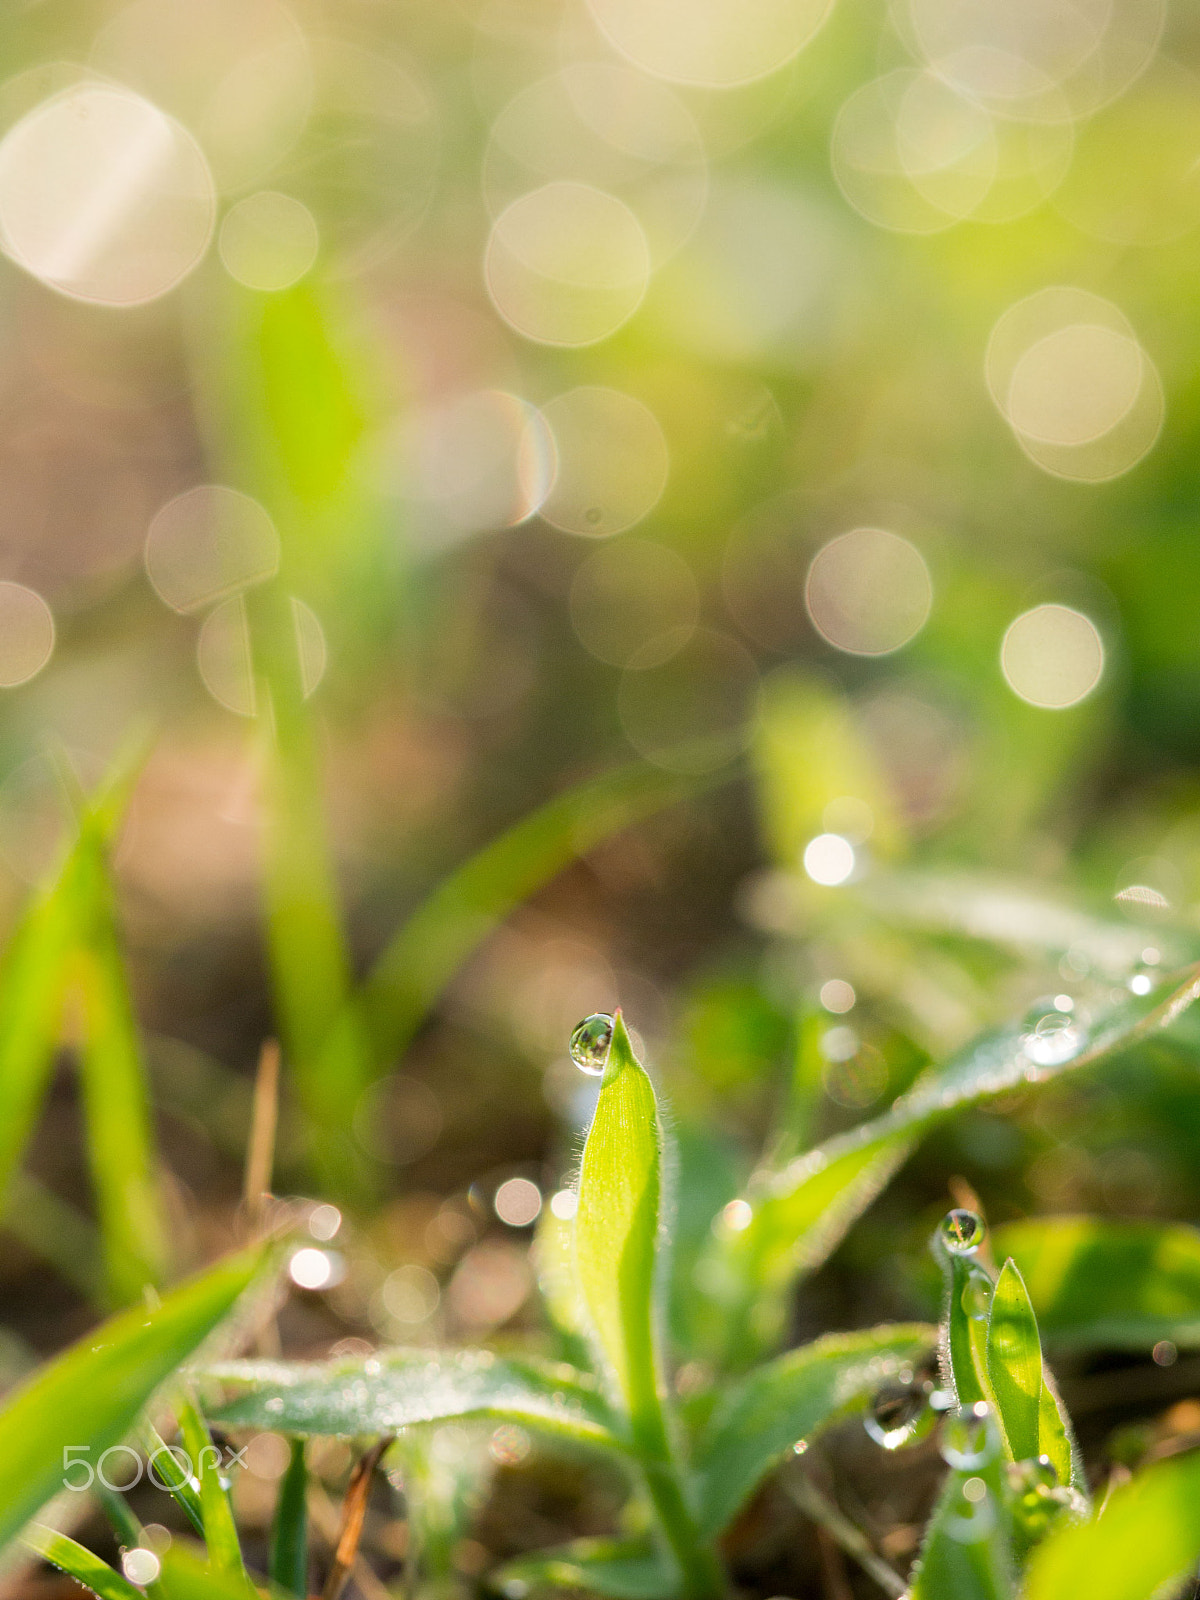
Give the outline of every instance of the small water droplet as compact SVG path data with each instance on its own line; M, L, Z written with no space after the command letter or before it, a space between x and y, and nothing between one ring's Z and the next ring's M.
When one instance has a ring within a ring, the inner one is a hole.
M284 1400L277 1396L268 1398L265 1402L265 1410L274 1414L284 1411Z
M896 1450L927 1433L934 1419L929 1404L929 1385L893 1383L885 1385L874 1395L864 1419L864 1428L870 1438L885 1449Z
M1128 988L1135 996L1143 996L1149 994L1153 986L1153 981L1150 975L1144 972L1136 972L1128 980Z
M973 1472L985 1466L996 1457L999 1446L998 1436L990 1424L990 1409L985 1402L979 1402L967 1410L959 1412L947 1418L940 1447L941 1454L949 1466L958 1471Z
M601 1013L589 1016L578 1024L571 1034L569 1052L572 1060L579 1069L590 1076L602 1076L613 1031L613 1016Z
M976 1212L963 1208L956 1208L947 1213L939 1227L940 1238L946 1249L953 1255L969 1255L974 1253L986 1238L986 1225Z
M1081 1026L1062 1012L1056 1009L1039 1017L1032 1027L1022 1036L1021 1047L1026 1058L1036 1066L1051 1067L1062 1065L1079 1054L1086 1040L1086 1034Z

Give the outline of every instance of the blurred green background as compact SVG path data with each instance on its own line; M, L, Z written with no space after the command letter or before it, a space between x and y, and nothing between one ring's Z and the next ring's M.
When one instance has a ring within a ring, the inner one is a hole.
M882 1107L918 1070L998 1019L1087 1008L1200 945L1200 528L1200 324L1194 256L1200 223L1200 12L1165 0L865 3L571 0L59 3L9 6L0 25L0 553L0 899L12 929L54 882L96 786L127 787L111 863L160 1155L92 1078L110 1133L84 1132L75 1061L90 1033L67 961L49 1090L9 1107L13 1181L0 1275L14 1371L89 1323L96 1297L123 1298L150 1258L189 1266L236 1236L254 1067L263 1039L279 1035L286 1065L275 1188L333 1202L334 1262L289 1311L290 1353L536 1328L526 1215L495 1196L514 1177L549 1195L567 1171L591 1102L565 1051L575 1021L621 1003L675 1107L681 1150L680 1225L700 1236L773 1125L800 1144ZM968 1115L933 1139L797 1306L803 1332L930 1310L922 1243L957 1176L1001 1219L1074 1209L1191 1218L1200 1213L1195 1045L1180 1033L1109 1072ZM129 1197L124 1139L161 1202ZM96 1278L95 1225L108 1230L106 1288Z

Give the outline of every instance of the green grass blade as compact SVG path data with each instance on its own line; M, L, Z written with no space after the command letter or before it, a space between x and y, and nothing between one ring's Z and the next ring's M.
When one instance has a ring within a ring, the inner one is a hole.
M636 822L701 790L702 783L637 763L607 772L558 795L500 835L448 876L415 911L376 960L362 990L365 1014L376 1060L390 1060L404 1051L424 1016L465 960L513 909L554 878L574 860Z
M701 1529L712 1537L728 1524L762 1477L799 1441L811 1439L820 1429L866 1401L905 1365L919 1360L933 1348L937 1330L925 1324L884 1326L859 1333L829 1335L762 1366L724 1394L697 1445L695 1454Z
M166 1600L262 1600L262 1592L243 1575L219 1569L206 1559L203 1550L177 1537L163 1556L161 1573L155 1589ZM268 1587L266 1593L267 1600L282 1600Z
M317 1363L238 1361L215 1364L201 1374L206 1392L213 1392L205 1414L221 1426L282 1431L300 1437L323 1435L380 1435L423 1424L476 1419L515 1422L531 1430L604 1449L625 1452L613 1416L594 1380L561 1365L473 1350L433 1353L425 1349L392 1349L374 1356Z
M637 1436L647 1430L656 1438L662 1425L655 1343L654 1302L661 1197L662 1133L653 1086L634 1054L619 1013L614 1022L598 1102L582 1155L575 1226L576 1275L596 1340Z
M128 1304L140 1298L146 1285L160 1285L165 1270L166 1242L146 1072L116 928L113 890L98 839L84 839L82 863L88 882L81 900L80 944L72 963L81 1000L83 1038L79 1052L88 1157L99 1211L108 1296L112 1305Z
M992 1416L980 1427L978 1457L969 1466L950 1470L927 1528L909 1592L909 1600L1015 1600L1016 1592L1011 1530L1002 1475L1003 1462L1000 1434ZM1066 1588L1057 1599L1087 1590Z
M1031 1555L1023 1600L1064 1600L1064 1596L1087 1596L1087 1600L1148 1600L1165 1592L1165 1586L1194 1573L1200 1554L1200 1451L1154 1464L1109 1495L1100 1515L1052 1533Z
M200 1496L183 1464L147 1418L139 1429L148 1461L153 1463L155 1474L183 1509L197 1534L204 1536L204 1517Z
M203 1419L192 1402L185 1399L178 1404L178 1416L183 1444L192 1462L194 1477L199 1481L199 1495L205 1542L211 1566L216 1570L229 1575L245 1575L245 1568L231 1504L219 1470L220 1451L214 1444Z
M0 1548L62 1487L64 1446L90 1446L93 1458L128 1434L143 1406L162 1382L189 1357L229 1311L263 1263L262 1251L255 1250L227 1259L171 1292L156 1311L135 1308L118 1314L40 1370L16 1390L0 1413Z
M1035 1065L1024 1052L1024 1034L1018 1027L994 1031L976 1041L942 1067L933 1069L882 1115L779 1168L760 1169L747 1188L750 1222L738 1233L717 1230L704 1269L705 1281L727 1282L733 1326L751 1330L757 1319L767 1331L778 1326L780 1298L795 1275L818 1266L902 1163L920 1137L959 1112L1015 1088L1101 1064L1173 1022L1200 997L1200 966L1160 982L1148 995L1126 997L1097 1019L1074 1055L1053 1065ZM751 1344L741 1354L753 1354Z
M27 1173L18 1170L11 1178L9 1206L3 1217L3 1226L25 1246L48 1262L89 1302L99 1305L105 1292L101 1238L91 1221L73 1205Z
M1200 1230L1180 1224L1129 1222L1066 1216L1022 1221L995 1230L996 1248L1012 1256L1020 1267L1048 1347L1060 1349L1148 1349L1161 1340L1169 1340L1181 1348L1200 1348Z
M35 1523L26 1528L22 1541L28 1548L76 1580L102 1600L143 1600L143 1592L93 1553L66 1535Z
M998 1409L1000 1421L1012 1458L1018 1461L1036 1458L1041 1451L1039 1422L1042 1391L1042 1355L1037 1321L1019 1270L1011 1259L1007 1259L993 1290L988 1324L986 1360L991 1389Z
M270 1557L270 1578L277 1587L301 1600L306 1600L308 1591L307 1500L308 1478L304 1439L297 1438L290 1441L291 1454L288 1467L281 1481L271 1538Z
M542 1592L548 1589L577 1591L611 1600L671 1600L677 1590L678 1576L647 1541L596 1538L576 1540L570 1544L511 1561L489 1576L489 1585L501 1594Z
M990 1277L974 1260L940 1250L946 1272L947 1290L943 1324L943 1348L954 1393L960 1406L969 1407L982 1400L993 1402L987 1356L988 1317L993 1288Z
M0 1202L6 1197L16 1166L32 1132L55 1056L67 978L66 961L74 937L79 871L78 855L73 852L52 886L40 894L24 914L11 939L0 970Z

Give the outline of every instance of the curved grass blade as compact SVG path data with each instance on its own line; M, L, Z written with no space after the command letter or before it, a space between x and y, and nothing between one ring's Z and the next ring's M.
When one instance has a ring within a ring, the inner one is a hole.
M933 1349L937 1330L923 1323L882 1327L857 1333L829 1335L762 1366L724 1394L697 1445L695 1454L700 1524L705 1535L712 1536L725 1527L760 1480L798 1441L811 1439L821 1428L871 1397L886 1380Z
M138 1307L118 1314L40 1370L11 1396L0 1414L0 1547L15 1535L29 1519L62 1488L64 1445L90 1446L93 1458L124 1437L155 1390L203 1341L231 1309L263 1264L263 1253L256 1249L225 1260L171 1292L154 1312Z
M1035 1459L1040 1453L1040 1410L1042 1391L1042 1355L1037 1321L1019 1270L1011 1259L1007 1259L993 1290L987 1324L986 1358L989 1381L1011 1457L1017 1461Z
M939 1239L935 1249L946 1276L947 1290L941 1333L943 1370L959 1406L968 1408L980 1401L993 1402L987 1358L988 1317L993 1288L990 1276L973 1258L947 1252Z
M153 1465L156 1476L182 1508L195 1531L203 1538L204 1532L203 1506L199 1494L177 1453L173 1451L147 1417L139 1429L148 1462Z
M435 1354L425 1349L393 1349L370 1356L320 1363L237 1361L214 1364L199 1375L207 1389L219 1388L226 1398L205 1406L206 1415L219 1425L279 1431L301 1437L324 1435L368 1436L392 1433L416 1425L476 1419L517 1422L528 1428L583 1444L624 1453L626 1446L608 1405L594 1382L572 1368L528 1359L502 1357L481 1349Z
M996 1229L996 1246L1013 1257L1020 1267L1047 1344L1060 1349L1148 1349L1161 1340L1169 1340L1181 1348L1200 1348L1200 1230L1180 1224L1125 1222L1066 1216L1022 1221Z
M745 1193L751 1209L749 1224L739 1233L715 1237L704 1270L706 1281L728 1282L732 1325L739 1330L778 1325L780 1294L794 1276L819 1265L906 1158L919 1137L964 1109L1022 1085L1047 1081L1066 1072L1096 1066L1158 1030L1168 1027L1200 996L1200 965L1160 982L1148 995L1125 997L1097 1020L1071 1056L1052 1065L1038 1065L1025 1053L1026 1034L1016 1027L990 1032L941 1067L928 1072L884 1114L777 1169L759 1169Z
M884 919L1005 947L1024 955L1061 957L1069 950L1085 957L1092 970L1119 981L1138 966L1146 940L1146 930L1126 922L1118 923L1084 912L1031 887L1027 888L966 873L948 875L896 873L876 873L859 891L869 906ZM1182 965L1200 954L1195 936L1156 927L1154 939L1169 964Z
M1166 1585L1194 1574L1200 1554L1200 1451L1149 1466L1108 1497L1101 1515L1052 1533L1031 1555L1023 1600L1060 1600L1069 1595L1086 1595L1089 1600L1147 1600L1166 1592Z
M272 1528L270 1552L270 1576L273 1583L285 1592L305 1600L308 1592L307 1499L308 1477L304 1439L291 1439L289 1465L280 1483L279 1496Z
M364 1010L376 1060L388 1061L403 1053L424 1016L465 960L513 909L554 878L574 860L640 820L701 790L705 783L637 763L606 772L556 796L497 837L448 876L412 914L375 961L361 991Z
M27 1526L21 1541L31 1550L76 1580L102 1600L143 1600L143 1592L105 1562L73 1539L50 1528L34 1523Z
M671 1600L677 1591L678 1576L647 1541L596 1538L576 1540L567 1545L509 1562L489 1576L489 1586L501 1594L538 1593L553 1590L581 1591L610 1600Z

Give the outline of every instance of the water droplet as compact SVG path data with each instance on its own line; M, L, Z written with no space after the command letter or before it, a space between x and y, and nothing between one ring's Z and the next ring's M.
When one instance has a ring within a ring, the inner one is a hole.
M573 1031L570 1039L569 1052L572 1060L579 1069L589 1075L600 1076L603 1072L613 1031L613 1016L601 1013L591 1015L579 1023Z
M934 1416L929 1405L929 1386L925 1384L906 1384L897 1382L886 1385L876 1393L864 1418L864 1428L870 1438L886 1450L895 1450L925 1435L933 1424Z
M1024 1034L1021 1041L1021 1048L1027 1059L1036 1066L1047 1067L1059 1066L1073 1059L1082 1049L1086 1039L1085 1031L1074 1021L1057 1009L1040 1016L1031 1029Z
M1149 994L1153 986L1153 981L1150 975L1144 972L1136 972L1128 980L1128 987L1135 996L1143 996Z
M990 1409L985 1402L980 1402L966 1410L947 1418L940 1447L941 1453L947 1464L957 1471L972 1472L984 1467L995 1458L999 1447L998 1435L990 1425Z
M972 1272L962 1290L961 1299L962 1309L971 1320L982 1321L987 1319L991 1305L993 1285L987 1274L981 1271Z
M983 1242L986 1235L986 1227L981 1217L973 1211L962 1208L956 1208L947 1213L940 1225L939 1232L942 1243L952 1255L972 1255Z
M265 1402L265 1410L274 1414L281 1413L284 1409L284 1401L282 1397L270 1397Z

